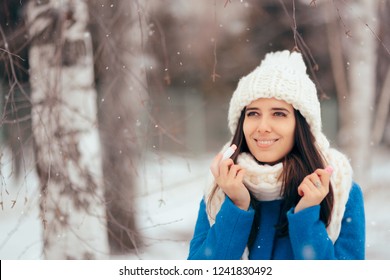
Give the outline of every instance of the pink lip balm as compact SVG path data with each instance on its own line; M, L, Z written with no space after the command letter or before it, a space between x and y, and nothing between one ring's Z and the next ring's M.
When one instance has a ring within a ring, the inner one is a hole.
M233 145L232 145L223 153L222 160L224 160L231 157L234 153L236 151L237 147L234 143Z

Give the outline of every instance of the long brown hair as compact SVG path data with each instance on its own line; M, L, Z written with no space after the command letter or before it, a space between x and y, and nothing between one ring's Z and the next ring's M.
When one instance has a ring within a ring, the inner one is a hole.
M277 228L280 235L284 236L288 234L288 230L287 211L296 206L300 199L297 189L303 180L305 176L309 175L319 168L325 168L325 161L323 156L317 148L315 144L315 139L306 120L299 111L294 109L294 113L296 120L296 125L294 139L294 145L291 151L282 159L283 165L283 170L281 176L282 184L281 195L284 200L280 219ZM243 131L243 125L245 117L246 109L245 107L242 112L234 135L231 144L237 144L237 151L231 157L236 164L237 158L239 154L245 152L249 153L249 151ZM327 227L330 222L333 203L333 191L331 183L328 194L320 205L320 218ZM248 243L249 246L253 243L258 231L258 211L256 211L255 217ZM211 201L218 187L215 185L208 200ZM251 203L254 204L253 198Z

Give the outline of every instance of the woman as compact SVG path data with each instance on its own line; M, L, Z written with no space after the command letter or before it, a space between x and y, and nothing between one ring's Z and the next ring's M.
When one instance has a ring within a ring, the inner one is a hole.
M268 54L256 69L240 80L230 102L228 118L228 122L233 138L224 148L231 146L236 149L231 158L223 159L222 151L215 157L211 165L211 170L214 180L201 202L188 259L365 259L365 222L363 196L360 187L352 181L352 170L349 162L345 156L336 150L329 147L329 143L322 131L320 107L315 86L306 73L306 66L299 52L282 51Z

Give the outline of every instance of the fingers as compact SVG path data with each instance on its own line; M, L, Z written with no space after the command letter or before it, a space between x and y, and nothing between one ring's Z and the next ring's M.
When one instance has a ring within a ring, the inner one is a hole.
M246 188L243 184L243 178L245 173L241 166L235 164L233 160L230 158L237 148L237 146L233 144L227 149L223 152L218 153L214 158L210 166L210 169L215 179L218 186L232 199L242 196L242 192L247 192ZM242 191L242 188L246 190Z
M227 159L228 159L233 155L237 148L238 147L234 144L231 145L231 146L226 149L223 153L221 152L218 153L214 158L210 166L210 169L212 173L215 178L219 176L219 171L221 162L226 160ZM230 166L230 161L229 164Z
M328 194L329 192L329 187L330 177L333 171L333 169L329 166L324 169L316 169L313 173L306 176L297 189L298 193L301 197L298 203L295 208L294 213L296 213L304 209L315 205L319 205Z
M221 162L219 166L219 176L225 176L232 177L236 175L238 170L237 165L234 165L234 164L233 160L229 159L228 159L221 161Z
M318 178L321 182L321 186L322 186L327 190L329 190L329 185L331 176L333 172L333 168L330 166L329 166L324 169L318 169L314 172L318 177Z
M215 179L221 176L222 175L231 177L229 178L234 178L237 174L240 169L241 171L241 167L239 165L235 165L232 159L228 159L222 160L222 155L220 152L214 159L211 164L210 169Z
M310 182L312 186L313 186L317 189L319 189L323 187L323 183L318 175L317 170L315 170L317 171L311 174L306 177Z
M300 196L304 196L306 194L312 193L316 193L320 192L321 184L321 182L316 174L311 174L307 176L306 176L298 188L298 193Z
M301 196L303 196L310 191L310 189L309 185L306 184L305 179L300 185L298 188L298 194Z
M223 192L232 200L235 205L241 209L246 210L248 209L250 201L250 195L248 190L243 183L243 179L245 174L245 170L241 166L234 164L233 160L229 158L225 160L220 161L218 173L219 174L215 179L216 184L220 187Z
M326 167L325 170L327 172L330 174L332 174L334 170L332 166L330 166L330 165Z
M330 167L326 169L318 169L313 172L313 173L306 176L299 187L298 188L298 193L301 197L302 196L306 193L306 194L309 192L315 194L315 193L325 195L329 192L329 185L331 173L333 171Z
M242 182L245 174L245 169L240 169L237 174L237 178L236 176L237 180L238 180Z
M227 172L229 179L233 179L237 178L238 180L238 175L241 170L242 170L241 166L237 165L233 165L235 164L231 165L230 169L227 170ZM225 165L222 165L222 168L225 169ZM229 163L226 164L228 164L227 166L229 169ZM224 173L222 174L226 174L224 169Z

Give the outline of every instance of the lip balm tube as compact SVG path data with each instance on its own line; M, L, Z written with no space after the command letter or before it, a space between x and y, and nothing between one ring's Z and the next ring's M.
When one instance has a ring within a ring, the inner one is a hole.
M234 153L236 151L237 147L234 143L233 145L226 149L227 150L223 153L222 160L224 160L231 157Z

